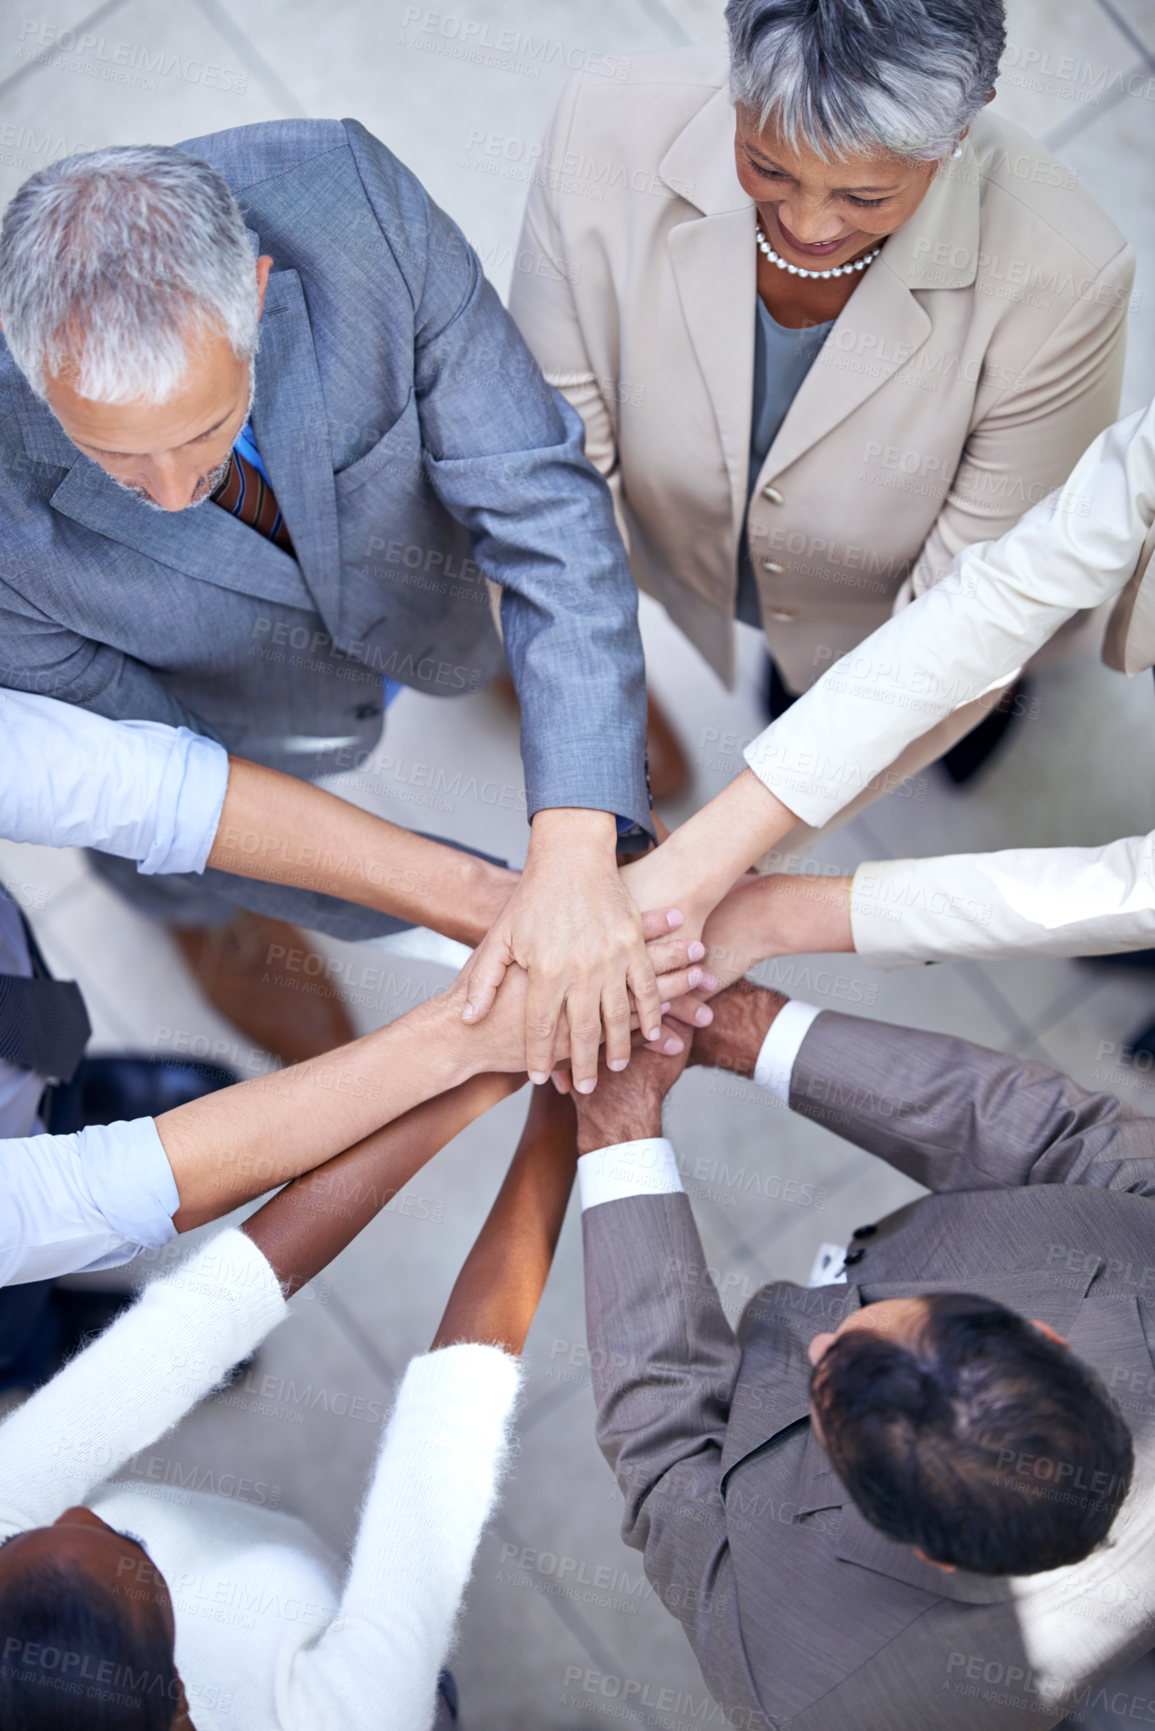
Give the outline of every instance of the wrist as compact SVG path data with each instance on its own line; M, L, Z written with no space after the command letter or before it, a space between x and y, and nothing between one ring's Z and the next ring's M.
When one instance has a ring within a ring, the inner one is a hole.
M604 811L582 808L558 807L539 809L532 819L527 865L534 856L558 850L587 849L604 854L611 864L615 865L617 826L615 815Z
M783 994L740 979L713 1003L716 1018L709 1027L695 1032L690 1062L726 1070L747 1077L753 1077L759 1054L772 1024L788 1000Z
M632 1142L660 1138L662 1134L662 1096L657 1094L651 1099L633 1102L628 1112L604 1114L593 1111L587 1112L578 1106L577 1143L579 1156L606 1148Z
M519 873L470 856L464 856L468 861L468 868L463 878L460 923L460 933L449 933L475 949L480 944L497 920L519 882Z

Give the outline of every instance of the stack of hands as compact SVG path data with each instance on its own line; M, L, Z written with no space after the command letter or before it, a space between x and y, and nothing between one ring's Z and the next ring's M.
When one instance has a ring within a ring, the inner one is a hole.
M542 1083L564 1058L579 1096L594 1092L600 1056L609 1074L626 1070L633 1045L641 1043L669 1057L679 1054L692 1033L708 1028L715 1013L707 1001L763 959L790 953L824 953L852 949L848 879L748 873L719 892L703 872L688 870L678 831L652 853L619 869L613 859L613 818L586 811L542 811L535 817L529 859L521 876L499 874L515 886L461 977L462 1017L468 1024L484 1024L510 976L527 975L508 1000L525 1001L524 1066L534 1083Z

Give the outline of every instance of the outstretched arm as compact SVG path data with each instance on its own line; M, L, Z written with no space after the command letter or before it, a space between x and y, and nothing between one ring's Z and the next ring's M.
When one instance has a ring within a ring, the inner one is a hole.
M909 744L962 705L1005 682L1075 613L1120 593L1131 576L1155 514L1155 411L1155 406L1104 431L1077 463L1061 493L1032 508L1003 538L965 548L940 580L837 664L745 750L748 768L650 855L626 867L623 874L640 906L676 906L686 915L686 930L697 936L707 914L734 881L800 819L813 827L826 824Z
M1056 1070L950 1036L816 1010L742 981L714 999L715 1022L694 1040L694 1059L756 1078L797 1112L820 1123L938 1193L1042 1184L1083 1184L1155 1196L1155 1139L1152 1122L1108 1094L1089 1092Z
M577 1162L576 1123L572 1102L547 1087L534 1091L522 1136L499 1194L455 1284L431 1348L435 1349L466 1340L492 1343L515 1355L521 1352L549 1272L572 1187Z

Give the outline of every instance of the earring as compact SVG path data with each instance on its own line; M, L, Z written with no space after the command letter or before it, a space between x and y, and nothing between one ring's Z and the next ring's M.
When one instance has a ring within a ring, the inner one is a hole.
M955 147L952 153L953 158L957 159L962 157L963 149L961 140Z

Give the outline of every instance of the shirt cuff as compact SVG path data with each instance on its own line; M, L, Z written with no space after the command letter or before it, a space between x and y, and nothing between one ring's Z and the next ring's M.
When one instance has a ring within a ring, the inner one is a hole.
M788 1000L773 1021L761 1047L755 1066L753 1078L755 1083L788 1104L792 1074L799 1050L814 1020L821 1012L819 1008L797 1000Z
M101 1126L88 1126L76 1134L79 1159L94 1204L111 1227L132 1245L159 1248L175 1236L172 1218L181 1203L171 1168L152 1117Z
M168 767L161 780L153 836L149 850L137 868L143 874L203 872L215 838L228 785L229 768L227 751L220 744L182 728L177 731Z
M681 1191L683 1187L671 1142L665 1138L646 1138L604 1148L581 1156L577 1162L582 1212L601 1204L639 1195L656 1195Z

